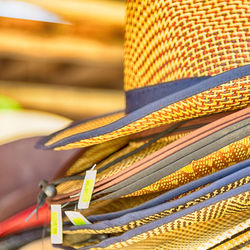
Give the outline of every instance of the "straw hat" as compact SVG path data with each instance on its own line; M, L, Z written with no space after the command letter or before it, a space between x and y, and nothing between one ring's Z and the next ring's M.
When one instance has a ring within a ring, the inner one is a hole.
M236 1L232 0L226 1L215 0L205 1L192 0L166 1L148 1L128 0L125 32L124 86L126 101L125 113L120 111L98 118L82 122L77 122L62 130L47 137L37 145L42 148L59 150L90 146L164 125L202 116L245 107L249 104L249 79L250 65L248 65L250 57L248 39L249 21L247 17L249 8L248 1Z

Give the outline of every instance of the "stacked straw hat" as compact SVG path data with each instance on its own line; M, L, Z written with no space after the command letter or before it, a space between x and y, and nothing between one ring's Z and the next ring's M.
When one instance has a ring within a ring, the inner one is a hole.
M57 195L46 200L50 204L62 204L64 210L69 210L77 203L85 175L87 170L96 164L97 173L90 208L80 211L91 224L85 225L64 225L63 247L86 249L118 248L133 249L206 249L227 244L241 245L248 241L250 236L246 234L250 209L249 176L250 139L249 134L250 73L249 30L249 3L243 0L239 1L204 0L150 1L128 0L127 5L125 35L124 76L124 87L126 99L126 109L85 121L79 121L45 138L37 144L37 148L60 150L89 147L65 172L65 177L50 183L57 188Z

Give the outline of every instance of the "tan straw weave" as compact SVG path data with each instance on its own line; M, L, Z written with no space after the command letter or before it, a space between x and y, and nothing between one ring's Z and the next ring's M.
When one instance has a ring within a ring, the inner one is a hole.
M115 243L108 248L120 248L128 246L131 246L136 243L141 241L161 234L170 231L183 228L184 227L189 226L195 223L199 222L203 222L218 218L246 210L246 211L250 209L250 192L246 192L233 197L232 197L209 206L197 211L168 223L149 231L138 235L131 238L125 241Z
M206 200L208 200L218 195L236 188L241 186L250 182L250 176L249 176L221 188L217 189L212 192L198 198L194 200L190 201L185 204L180 205L176 207L166 210L163 211L159 213L151 215L142 219L137 220L130 222L127 224L120 226L112 227L108 227L108 225L106 229L95 230L89 229L77 229L73 231L70 231L64 230L65 235L66 234L78 233L95 234L100 234L107 233L105 234L115 233L119 233L124 232L154 221L185 209L197 204Z

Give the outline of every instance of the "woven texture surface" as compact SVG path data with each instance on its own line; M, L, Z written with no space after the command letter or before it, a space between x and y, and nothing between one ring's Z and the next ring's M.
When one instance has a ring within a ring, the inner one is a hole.
M116 140L106 142L95 146L88 149L83 153L81 157L78 158L76 162L73 163L67 171L66 174L68 176L77 174L85 174L85 170L87 170L91 168L94 164L98 164L97 165L95 169L98 169L100 164L97 163L101 162L110 155L112 154L127 144L128 140L127 136ZM84 180L71 180L58 185L57 188L57 193L60 194L67 193L73 191L78 188L81 188L83 181Z
M128 90L173 80L197 76L212 75L218 74L224 71L249 63L249 39L248 35L249 27L249 2L246 0L230 0L226 1L222 0L211 0L207 1L201 0L147 0L143 1L137 0L127 0L127 14L125 38L125 55L124 59L125 73L125 90Z
M74 175L74 174L82 172L87 169L91 167L104 159L111 154L112 154L117 151L125 145L126 145L128 141L128 137L124 137L115 140L100 144L90 148L84 152L82 156L78 158L76 162L70 166L66 173L67 176Z
M171 143L181 138L186 135L188 134L186 133L182 133L175 135L171 136L167 136L158 140L158 141L154 143L150 146L143 150L123 160L97 175L97 181L100 181L107 178L112 176L135 163L143 159L147 156L158 150ZM104 165L120 156L137 148L146 143L147 142L130 142L128 147L122 152L118 152L112 156L102 163L102 165Z
M250 77L248 76L221 85L215 88L203 92L183 100L170 105L164 108L154 112L130 124L112 132L88 139L80 140L76 142L67 144L67 145L54 148L57 150L63 150L88 146L101 143L107 141L146 130L152 128L171 123L212 114L218 113L223 111L234 110L246 107L250 102ZM58 134L48 141L45 145L48 146L60 140L79 133L86 130L84 123L68 129ZM97 119L96 123L98 123Z
M170 231L150 238L134 244L132 246L124 247L123 249L153 250L168 249L196 249L202 250L207 249L234 235L235 234L240 232L250 226L249 221L245 221L249 218L250 214L250 210L246 210L248 211L241 212L215 219L207 221L207 222L196 223L190 226L177 230Z
M196 249L202 250L210 248L223 241L228 239L244 230L250 226L250 221L246 219L250 216L250 211L248 210L243 212L239 212L231 215L207 221L207 222L196 223L190 226L177 230L170 231L150 238L134 244L131 246L125 247L122 249L148 250L173 249ZM85 234L66 235L64 237L64 246L82 247L97 244L98 240L91 243L84 241L84 238L91 235ZM235 239L237 243L242 242L242 240ZM101 249L99 248L90 248L93 249ZM111 248L104 248L107 249L113 249ZM222 247L217 249L223 249Z
M129 142L129 144L123 148L116 152L115 151L125 145L128 139L126 137L122 137L122 138L108 142L96 145L86 151L79 160L70 167L67 172L69 174L73 174L78 172L83 171L82 174L84 174L86 168L90 168L95 162L98 165L94 168L97 170L121 156L126 154L134 150L147 142L143 141L144 142ZM136 154L125 159L103 171L97 174L96 178L96 182L100 181L113 175L130 166L131 165L170 143L182 137L188 133L181 133L181 134L170 136L161 139L149 147ZM57 186L57 193L60 194L76 190L81 188L83 181L81 180L79 181L71 181L65 182ZM111 151L114 154L110 154ZM104 159L101 161L99 160Z
M240 249L249 249L250 239L250 232L249 230L240 234L236 237L228 240L227 242L223 243L218 246L212 249L216 250L229 249L235 249L233 250ZM248 228L250 227L250 223L248 223ZM245 246L246 248L243 247Z
M183 228L191 225L198 222L203 222L229 215L240 211L249 210L250 206L250 192L245 192L229 199L221 201L209 206L180 218L149 231L133 237L127 240L122 242L118 242L114 244L109 246L109 248L119 248L126 247L133 244L141 241L161 234L170 231Z
M93 233L91 234L98 233L100 234L105 233L119 233L124 232L154 221L185 209L204 201L214 197L217 195L221 194L248 183L250 182L250 177L247 177L223 187L215 190L212 192L193 200L186 203L170 209L162 211L161 213L154 214L145 218L138 220L130 222L127 224L120 226L112 227L108 227L105 229L97 230L85 229L81 229L73 231L69 231L65 230L64 233L84 233L88 234Z
M136 196L149 193L156 192L164 190L166 191L171 189L176 188L189 182L213 173L247 159L250 157L250 136L248 136L219 150L196 161L192 161L190 164L168 176L165 177L155 183L135 192L132 194L125 196L127 197L132 196Z

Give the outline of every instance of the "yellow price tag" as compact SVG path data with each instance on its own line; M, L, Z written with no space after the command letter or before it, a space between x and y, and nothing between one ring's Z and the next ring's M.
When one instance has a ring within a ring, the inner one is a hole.
M55 211L51 213L51 235L57 235L58 231L58 212Z

